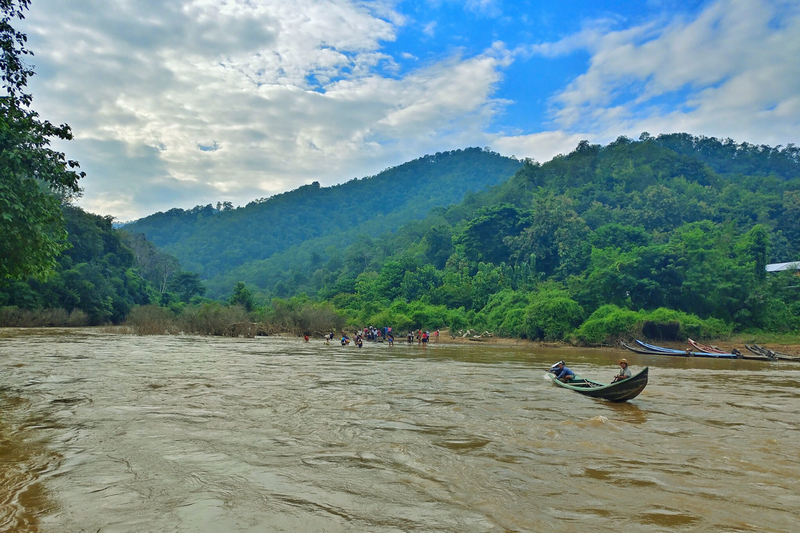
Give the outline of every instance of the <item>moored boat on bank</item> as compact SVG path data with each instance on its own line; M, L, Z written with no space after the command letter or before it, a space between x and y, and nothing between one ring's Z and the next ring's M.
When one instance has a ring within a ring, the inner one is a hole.
M700 357L730 359L738 359L764 361L773 361L777 359L757 351L754 347L746 347L756 355L756 357L743 355L739 353L735 354L718 354L676 350L647 344L637 340L638 346L632 346L620 340L620 345L624 348L635 353L645 355L657 355L675 357ZM794 358L790 357L785 360L800 360L800 358ZM653 348L645 347L649 346Z
M727 353L696 352L689 350L682 351L649 344L636 339L636 343L645 348L653 352L660 353L667 355L673 355L695 357L718 358L732 359L741 358L741 354Z
M754 354L760 355L774 361L776 360L800 362L800 356L796 356L775 351L756 345L752 345L752 346L745 344L745 347Z
M689 338L687 340L689 344L701 352L712 353L721 353L719 354L729 353L712 346L710 346L699 343Z
M620 345L624 348L628 350L638 354L649 355L677 355L675 354L667 354L660 352L655 351L646 349L642 347L633 346L625 342L620 340Z

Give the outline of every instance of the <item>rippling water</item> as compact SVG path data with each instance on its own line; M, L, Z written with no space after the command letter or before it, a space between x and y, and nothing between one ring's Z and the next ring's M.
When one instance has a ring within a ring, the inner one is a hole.
M617 352L510 348L479 345L394 346L367 344L361 349L279 338L237 339L119 336L90 330L4 330L0 346L0 530L69 532L162 531L453 531L799 531L795 516L800 506L800 365L626 355L635 370L650 365L650 383L641 396L627 404L612 404L559 389L543 379L545 368L561 357L578 373L607 382L615 372Z

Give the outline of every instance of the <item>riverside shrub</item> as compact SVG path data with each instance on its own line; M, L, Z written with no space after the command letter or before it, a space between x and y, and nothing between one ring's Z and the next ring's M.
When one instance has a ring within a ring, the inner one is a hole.
M406 314L390 308L371 316L367 322L374 327L383 327L390 324L395 334L395 335L406 332L412 329L416 329L416 325L412 319ZM352 323L350 324L358 328L362 327L362 323Z
M126 319L124 325L131 328L135 335L164 335L176 332L176 319L173 313L166 308L155 305L145 305L143 306L136 306L131 310Z
M467 329L469 326L469 322L464 307L460 307L456 309L452 309L447 312L446 321L445 323L451 332Z
M719 319L711 318L703 320L696 315L673 310L665 308L659 308L650 312L640 312L642 319L656 325L674 323L679 325L677 336L675 340L685 340L692 337L699 338L718 338L730 335L732 328L730 325Z
M504 289L490 297L484 307L476 315L472 324L475 328L492 331L502 336L519 337L523 332L521 323L514 325L514 320L509 321L509 314L517 310L523 310L529 304L529 294L521 291L515 291L511 289ZM519 312L513 315L518 316Z
M507 313L504 319L496 331L498 335L506 337L518 337L527 338L527 334L525 332L525 322L526 310L523 308L514 308Z
M255 336L255 328L250 315L245 308L240 305L226 306L216 303L209 303L196 307L187 307L179 318L179 329L185 333L218 336Z
M643 320L639 313L610 304L601 307L597 310L574 332L573 337L578 343L590 345L613 344L619 339L632 333L640 326Z
M774 332L786 332L794 330L800 326L800 317L796 316L785 302L775 298L773 298L766 301L756 323L763 330Z
M731 334L732 329L731 325L719 319L712 318L703 320L695 315L660 307L652 312L642 311L637 312L612 305L605 305L593 313L575 332L572 337L577 343L590 345L613 344L620 339L642 335L642 326L647 323L657 331L661 325L666 329L673 324L678 323L677 340L684 340L689 337L694 337L706 339L724 337Z
M565 296L558 296L547 298L534 298L530 305L525 309L524 329L527 336L532 339L559 340L566 338L582 321L584 314L583 308L575 301Z

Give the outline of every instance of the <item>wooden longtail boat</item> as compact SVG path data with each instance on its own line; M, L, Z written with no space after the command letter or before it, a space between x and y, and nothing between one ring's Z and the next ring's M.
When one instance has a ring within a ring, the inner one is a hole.
M636 344L645 349L651 352L673 355L675 354L680 355L687 355L690 353L684 350L680 350L653 345L649 344L637 339L635 339Z
M756 345L753 345L758 349L775 356L779 359L786 360L793 360L795 361L800 360L800 356L778 352Z
M745 344L745 348L751 352L758 355L764 355L766 356L767 355L760 350L762 349L759 349L754 346L752 346Z
M589 397L605 399L614 402L623 402L634 398L639 395L648 383L648 367L645 367L643 370L630 378L609 384L605 384L583 378L575 374L575 378L567 383L557 380L553 374L547 374L551 381L560 387L574 391Z
M712 346L705 345L697 342L689 338L688 340L689 344L701 352L712 353L722 353L720 354L728 353L723 350L721 350Z
M624 348L638 354L651 355L677 355L675 354L667 354L646 349L642 347L638 347L632 346L628 344L623 341L620 341L620 345Z
M757 345L750 346L745 344L746 348L753 353L765 357L769 358L771 360L779 360L800 362L800 357L773 351L769 349L764 348Z
M638 354L649 355L657 355L675 357L693 357L695 352L689 352L689 353L678 350L674 350L671 352L655 351L647 349L643 347L635 347L628 344L623 341L620 341L620 345L624 348ZM737 359L764 361L774 360L765 355L763 355L756 351L752 348L748 348L758 356L737 355ZM726 358L730 359L730 357L722 357Z
M693 352L688 350L684 351L661 347L645 343L637 339L636 343L645 348L653 352L658 352L667 355L680 355L694 357L720 358L731 359L741 358L741 354L725 353Z

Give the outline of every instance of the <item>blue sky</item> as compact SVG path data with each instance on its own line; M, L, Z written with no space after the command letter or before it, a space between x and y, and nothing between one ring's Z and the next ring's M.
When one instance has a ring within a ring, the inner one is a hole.
M34 0L25 22L17 25L28 34L37 74L30 85L36 110L46 119L71 124L76 139L59 147L87 171L81 205L91 211L128 221L160 210L226 201L239 205L317 180L326 185L366 176L425 154L469 146L489 146L500 153L544 161L574 148L581 139L605 144L620 135L659 134L679 131L773 145L800 142L800 3L795 0L620 1L392 0L81 0Z
M585 1L581 0L566 3L537 1L511 2L406 2L400 5L411 21L398 32L397 41L386 43L386 49L405 70L417 69L420 62L435 62L454 54L477 55L499 40L511 49L537 43L556 42L594 25L602 24L610 29L619 29L645 23L665 21L679 17L694 17L704 2ZM579 49L564 57L529 56L516 60L503 70L505 81L497 85L495 97L510 101L505 110L493 120L493 131L543 131L552 126L548 112L548 99L587 69L592 54ZM404 54L410 54L415 57L404 59Z

